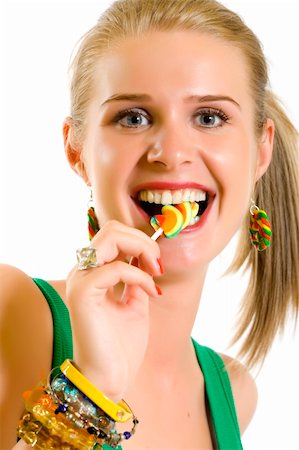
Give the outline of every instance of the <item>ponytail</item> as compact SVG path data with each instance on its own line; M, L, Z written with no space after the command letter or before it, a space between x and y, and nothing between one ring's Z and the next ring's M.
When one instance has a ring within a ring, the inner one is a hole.
M266 210L269 217L273 233L271 246L263 252L258 252L251 246L248 236L249 214L241 232L240 243L241 252L237 254L229 270L236 271L246 262L246 268L251 270L249 284L240 311L239 324L232 343L236 343L241 337L245 336L239 355L245 358L248 365L252 366L265 358L277 333L283 331L288 318L288 311L293 312L296 322L299 308L299 212L298 206L299 194L298 171L298 133L286 115L281 104L271 91L267 91L265 102L265 117L270 118L274 121L275 127L274 147L272 160L267 171L256 184L254 192L254 199L259 208Z

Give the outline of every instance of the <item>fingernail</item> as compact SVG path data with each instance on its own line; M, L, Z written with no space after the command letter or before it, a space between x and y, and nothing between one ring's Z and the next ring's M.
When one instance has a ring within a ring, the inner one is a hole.
M164 274L164 268L162 263L161 258L157 258L158 266L159 264L161 274Z
M162 295L162 291L160 287L156 284L155 283L156 290L158 294L158 295Z

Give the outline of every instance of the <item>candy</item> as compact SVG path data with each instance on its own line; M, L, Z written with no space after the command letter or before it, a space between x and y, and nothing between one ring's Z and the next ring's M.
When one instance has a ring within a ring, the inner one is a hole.
M193 217L192 212L192 207L190 202L185 201L185 202L175 205L175 206L181 213L183 217L183 224L182 229L183 229L188 226L192 217Z
M195 202L191 202L190 205L191 203L191 210L192 216L194 219L197 215L199 210L199 204Z
M162 233L168 238L172 238L176 236L181 230L187 227L190 223L191 219L196 217L198 213L199 209L198 203L194 202L186 202L188 201L182 203L173 205L167 205L163 206L161 210L162 214L152 216L150 222L155 231L155 233L150 237L155 241Z
M172 205L166 205L162 207L162 215L156 215L152 217L150 222L153 227L156 231L152 237L153 240L156 240L158 236L164 232L164 235L168 238L173 238L181 231L183 227L184 219L182 214L179 209Z

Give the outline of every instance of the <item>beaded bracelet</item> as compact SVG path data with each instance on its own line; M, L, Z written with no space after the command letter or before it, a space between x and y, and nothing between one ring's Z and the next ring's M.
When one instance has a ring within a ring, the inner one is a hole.
M17 427L18 437L19 437L32 447L34 447L38 450L60 449L63 450L73 450L81 449L86 447L79 446L75 446L63 443L59 437L50 435L47 429L42 426L31 414L27 412L18 423L18 429ZM93 448L96 448L91 446L90 450ZM98 447L99 450L102 447Z
M107 398L99 391L75 369L81 376L84 381L89 383L97 394L97 400L103 396L105 408L109 410L121 422L127 421L132 416L133 425L132 430L117 434L115 420L96 404L83 392L70 381L68 377L61 373L51 380L51 374L58 369L54 369L49 373L48 382L24 393L26 413L18 424L18 437L22 438L25 442L38 449L62 449L66 450L79 449L91 450L96 449L101 449L104 444L108 444L115 449L123 439L129 439L135 432L138 421L127 404L123 400L117 405ZM71 377L78 374L72 371L74 367L71 363Z
M50 384L48 384L47 391L55 401L57 405L56 414L60 412L65 414L68 418L76 423L78 427L83 427L87 428L92 427L103 429L113 430L115 427L115 423L104 411L99 408L92 402L81 392L62 374L60 374L54 378ZM84 424L80 424L83 420Z
M103 441L112 447L116 447L123 439L127 440L132 437L139 422L135 416L132 417L133 425L131 431L125 431L122 433L117 433L115 427L115 422L101 409L96 405L71 383L67 377L61 374L56 376L48 386L47 392L51 395L53 399L58 405L56 412L64 413L70 420L79 420L79 424L77 421L77 426L82 427L86 427L88 432L96 436L101 443ZM72 403L74 403L79 406L79 410L77 406L73 409ZM69 413L75 417L68 416Z
M126 422L132 418L133 414L127 404L122 399L117 405L113 402L107 397L98 389L86 378L79 371L75 366L73 362L67 359L63 363L60 367L63 374L82 392L95 404L103 410L113 419L118 422Z
M88 433L85 429L74 429L64 415L58 418L55 414L56 405L53 403L51 398L42 392L42 395L39 402L34 404L29 398L26 402L26 409L31 415L34 420L38 421L42 426L50 431L51 436L55 436L65 443L75 446L79 445L79 448L93 448L96 439ZM105 442L99 442L102 444Z

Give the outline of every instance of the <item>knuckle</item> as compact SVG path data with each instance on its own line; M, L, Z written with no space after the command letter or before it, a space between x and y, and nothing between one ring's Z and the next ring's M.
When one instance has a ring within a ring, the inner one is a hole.
M116 220L112 219L114 220L111 220L105 223L105 224L102 229L106 231L108 230L108 231L110 230L114 230L118 228L119 228L120 223Z
M125 263L121 261L117 260L113 262L113 263L115 270L119 271L123 271L124 267L125 267Z
M119 233L120 229L120 223L116 220L111 220L107 222L102 226L100 231L98 235L100 240L106 240L110 238L111 240L111 235L118 233Z

